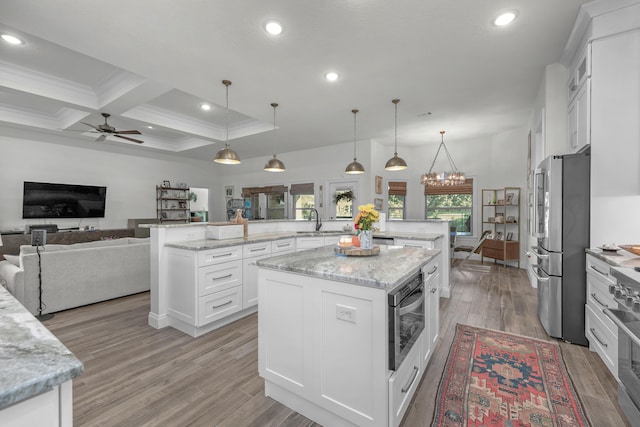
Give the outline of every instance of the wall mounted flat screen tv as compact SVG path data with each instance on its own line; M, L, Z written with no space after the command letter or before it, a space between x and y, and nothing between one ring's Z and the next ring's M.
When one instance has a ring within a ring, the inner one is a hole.
M101 218L105 216L106 194L106 187L51 183L25 182L23 196L23 218Z

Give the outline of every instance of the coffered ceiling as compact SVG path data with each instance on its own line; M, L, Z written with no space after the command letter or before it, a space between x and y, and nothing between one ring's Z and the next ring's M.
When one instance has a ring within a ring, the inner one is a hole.
M333 0L317 1L289 0L197 1L145 0L3 0L0 4L0 33L12 34L25 41L17 47L0 42L0 127L14 127L63 136L90 144L111 144L115 147L135 146L141 150L161 150L177 156L210 159L223 146L226 136L225 88L221 81L229 78L229 140L242 159L271 155L274 143L272 102L278 102L275 141L279 153L353 141L353 108L358 108L357 140L375 140L392 147L394 135L393 98L398 98L398 145L438 144L441 130L447 130L447 144L496 134L526 125L546 64L558 62L583 0L402 0ZM141 145L111 136L99 143L90 125L103 124L102 112L112 114L108 122L118 130L140 130ZM505 9L518 11L513 25L503 28L492 25L492 19ZM274 37L264 31L263 24L274 18L284 26L283 34ZM341 77L330 83L323 76L333 70ZM205 101L215 108L207 112L199 108Z

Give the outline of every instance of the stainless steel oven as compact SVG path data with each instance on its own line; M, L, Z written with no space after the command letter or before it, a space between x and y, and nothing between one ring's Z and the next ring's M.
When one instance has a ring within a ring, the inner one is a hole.
M422 272L419 272L399 286L393 291L388 294L389 340L389 369L393 370L397 370L406 356L409 352L424 329L425 323L425 305L424 285Z
M618 398L620 405L628 420L635 427L640 427L640 274L628 269L611 268L611 273L617 280L617 284L610 286L610 293L614 294L618 305L618 309L604 309L605 314L610 317L618 327L618 375L619 383Z

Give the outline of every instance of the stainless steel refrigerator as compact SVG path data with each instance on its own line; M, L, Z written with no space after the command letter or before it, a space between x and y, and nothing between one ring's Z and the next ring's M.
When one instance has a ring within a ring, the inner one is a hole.
M538 294L538 316L544 328L549 335L575 344L588 345L585 334L586 273L585 268L586 260L585 249L589 246L590 210L590 154L588 150L581 153L558 156L551 156L542 161L535 171L534 180L534 195L533 230L538 245L531 248L531 253L537 257L537 263L532 265L533 274L537 278Z

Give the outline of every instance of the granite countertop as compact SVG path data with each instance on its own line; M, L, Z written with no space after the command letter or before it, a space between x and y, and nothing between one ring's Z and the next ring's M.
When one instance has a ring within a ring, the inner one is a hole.
M628 268L640 267L640 257L624 250L612 251L604 251L598 248L588 248L585 252L615 267L630 267Z
M262 268L292 272L320 278L385 289L387 293L410 277L439 254L441 250L433 250L411 247L388 246L380 245L380 255L370 256L348 256L336 254L333 246L329 246L278 256L257 261L257 265Z
M30 313L4 288L0 286L0 410L49 390L82 374L84 369L83 364L43 325Z
M225 239L221 240L211 239L202 239L190 241L179 241L166 243L164 247L169 247L181 249L197 251L249 244L272 240L280 240L289 238L302 237L334 236L339 235L352 235L352 232L340 231L322 231L318 232L311 231L307 232L290 232L268 233L250 235L246 238ZM417 240L434 241L444 236L434 233L420 233L422 234L399 232L374 232L373 237L386 237L391 238L396 237L406 239Z

